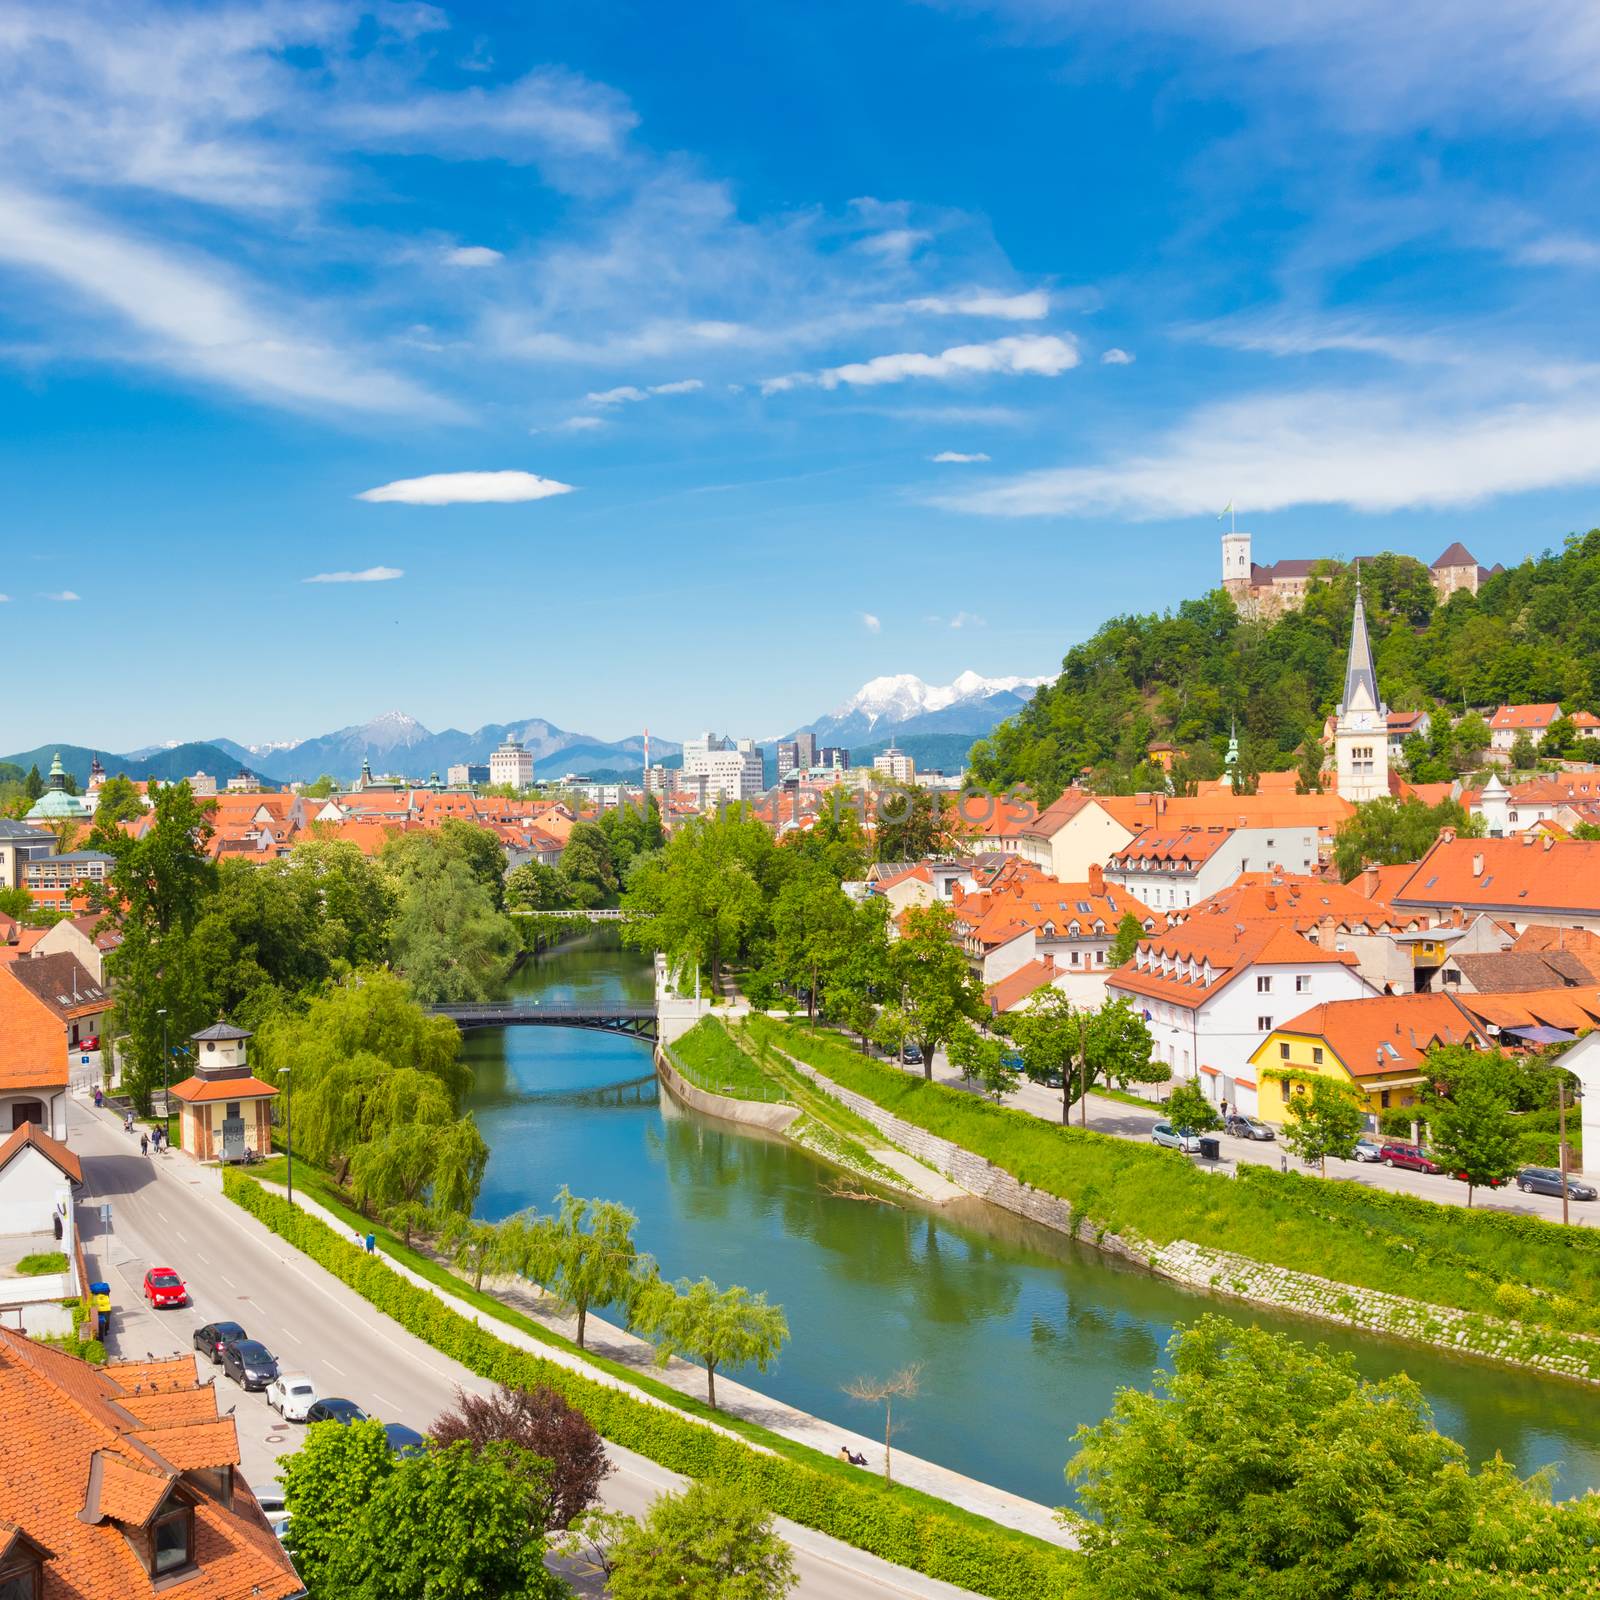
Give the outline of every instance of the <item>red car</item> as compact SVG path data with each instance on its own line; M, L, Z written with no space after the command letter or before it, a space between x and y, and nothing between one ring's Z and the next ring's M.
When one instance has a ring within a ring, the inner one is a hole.
M187 1305L189 1297L183 1281L171 1267L153 1267L146 1272L143 1282L143 1293L152 1309Z
M1384 1166L1391 1168L1401 1168L1429 1174L1440 1174L1442 1170L1425 1151L1415 1146L1403 1144L1385 1144L1381 1149L1379 1159Z
M80 1039L72 1049L76 1051L89 1052L97 1051L100 1047L100 1040L98 1034L91 1034Z

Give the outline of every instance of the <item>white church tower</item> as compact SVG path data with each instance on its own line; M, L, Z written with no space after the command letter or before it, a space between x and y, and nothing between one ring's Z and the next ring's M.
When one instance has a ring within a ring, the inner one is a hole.
M1250 533L1231 528L1222 537L1222 588L1240 605L1249 600L1252 586L1252 543Z
M1380 701L1367 627L1359 571L1357 566L1355 607L1343 696L1337 708L1334 736L1338 796L1356 804L1389 795L1387 707Z

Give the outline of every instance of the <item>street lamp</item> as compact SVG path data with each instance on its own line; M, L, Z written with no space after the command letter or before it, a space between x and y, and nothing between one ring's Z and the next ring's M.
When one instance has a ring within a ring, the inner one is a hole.
M168 1086L169 1058L168 1041L167 1008L158 1008L157 1013L162 1019L163 1039L162 1059L163 1063L163 1116L165 1128L170 1129L169 1089Z
M287 1196L289 1203L293 1205L293 1169L291 1067L285 1066L280 1069L279 1075L284 1087L285 1097L286 1147L287 1153Z

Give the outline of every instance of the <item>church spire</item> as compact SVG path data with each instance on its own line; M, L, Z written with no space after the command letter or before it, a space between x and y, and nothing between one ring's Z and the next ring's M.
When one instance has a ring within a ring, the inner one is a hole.
M1381 710L1366 618L1359 568L1357 562L1355 604L1344 688L1340 710L1347 713L1358 710Z

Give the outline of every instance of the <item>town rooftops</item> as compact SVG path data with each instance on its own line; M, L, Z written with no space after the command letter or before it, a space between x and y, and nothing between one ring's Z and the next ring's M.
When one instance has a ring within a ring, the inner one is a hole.
M25 1148L33 1148L54 1165L75 1184L82 1184L83 1178L79 1157L63 1143L31 1122L25 1122L13 1130L0 1145L0 1172Z
M1454 541L1432 562L1430 570L1437 571L1453 568L1473 567L1477 568L1479 564L1474 556L1469 553L1460 541Z
M1420 925L1427 919L1420 912L1395 912L1389 905L1353 887L1306 875L1283 872L1241 872L1233 883L1189 907L1168 913L1171 922L1185 924L1214 920L1228 924L1266 920L1305 930L1331 919L1336 927L1347 932L1378 932Z
M1477 992L1500 994L1595 986L1600 980L1576 954L1559 950L1536 951L1531 949L1457 954L1452 961Z
M13 843L37 843L50 838L47 830L35 827L25 822L9 818L0 818L0 842Z
M1212 857L1226 842L1234 830L1219 824L1204 828L1186 827L1177 829L1147 828L1112 856L1112 864L1122 868L1135 867L1145 863L1197 868Z
M7 1418L6 1449L0 1460L0 1538L12 1555L33 1555L43 1577L37 1600L133 1600L165 1593L191 1600L288 1600L305 1592L302 1584L246 1484L234 1475L240 1456L234 1420L217 1416L215 1387L198 1385L193 1355L97 1367L0 1327L0 1412ZM153 1547L155 1519L179 1511L188 1519L190 1564L157 1577L137 1548Z
M1352 1077L1385 1076L1417 1071L1427 1051L1435 1044L1487 1044L1487 1039L1449 995L1425 993L1331 1001L1316 1005L1278 1026L1273 1032L1324 1040ZM1263 1056L1260 1065L1270 1068L1272 1059Z
M1413 907L1454 907L1503 910L1542 921L1540 913L1600 915L1600 842L1538 838L1529 833L1506 839L1460 839L1446 833L1430 848L1392 898L1397 910Z
M192 1076L170 1087L170 1095L187 1103L194 1104L216 1102L256 1100L277 1097L278 1089L246 1072L236 1076Z
M1559 703L1550 702L1518 705L1502 705L1493 713L1489 723L1492 730L1501 731L1544 730L1561 715Z
M92 1014L109 1009L111 997L72 954L63 952L44 956L36 956L9 964L6 970L39 1001L64 1020Z
M1564 988L1496 994L1458 994L1452 997L1491 1037L1503 1033L1513 1033L1530 1028L1552 1028L1575 1034L1600 1026L1600 985L1592 984L1584 988Z
M1265 920L1247 923L1191 920L1141 941L1131 962L1107 973L1108 989L1158 999L1188 1009L1197 1009L1247 970L1257 966L1356 965L1357 957L1314 944L1290 926Z
M984 990L984 1001L993 1013L1004 1013L1014 1009L1028 1000L1037 991L1050 985L1060 973L1053 956L1047 955L1025 964L1012 973L990 985Z

